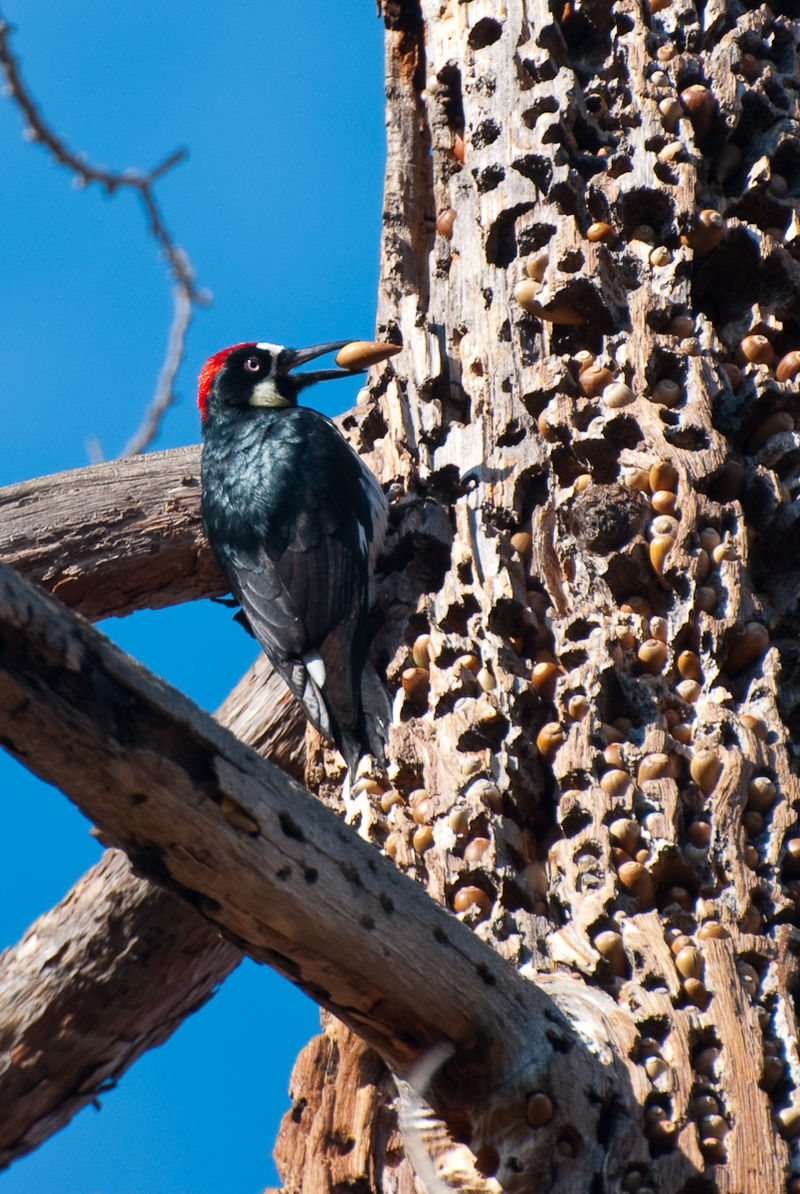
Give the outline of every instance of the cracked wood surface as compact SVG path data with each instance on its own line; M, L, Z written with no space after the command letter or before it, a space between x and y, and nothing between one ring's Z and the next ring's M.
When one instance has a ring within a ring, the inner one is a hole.
M3 566L0 571L0 730L10 751L38 774L61 787L113 842L127 851L138 870L179 893L255 959L270 963L370 1042L392 1066L400 1070L434 1042L451 1039L461 1044L461 1065L472 1066L469 1096L480 1105L480 1092L497 1068L513 1085L512 1058L520 1100L530 1080L545 1085L558 1105L585 1097L587 1119L611 1097L612 1057L597 1060L548 996L521 977L290 778L246 748L190 702L119 651L89 625ZM550 1169L548 1140L543 1137L534 1169L544 1176ZM584 1007L582 1032L592 1031L591 1001ZM459 1106L465 1105L465 1086L459 1083ZM603 1022L602 1000L595 1014Z
M185 1018L203 1004L237 964L242 954L188 905L168 891L134 874L125 854L109 849L56 907L36 920L17 945L0 954L0 1168L35 1148L123 1074L144 1051L163 1042ZM302 775L304 720L288 691L261 655L216 713L218 721L291 774Z
M798 132L798 25L787 5L626 1L548 6L536 0L383 3L386 28L387 159L378 336L404 348L376 385L354 433L395 495L377 644L396 695L389 776L346 806L329 800L523 972L568 972L609 993L632 1024L643 1137L603 1188L755 1194L799 1187L800 1076L796 1023L800 832L795 740L800 706L798 495ZM300 1190L291 1161L293 1132L304 1194L332 1190L326 1149L315 1171L296 1138L313 1127L306 1117L299 1128L286 1120L279 1145L287 1189ZM526 1125L521 1115L482 1163L507 1187L524 1152ZM325 1074L325 1100L350 1099L343 1066ZM377 1191L384 1176L363 1172L362 1181ZM582 1132L586 1147L608 1145Z

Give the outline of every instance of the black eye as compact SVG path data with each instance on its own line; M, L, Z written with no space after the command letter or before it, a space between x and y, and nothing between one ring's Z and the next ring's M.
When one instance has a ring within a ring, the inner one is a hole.
M262 367L262 362L258 357L250 356L244 360L244 366L245 370L255 373L261 371Z

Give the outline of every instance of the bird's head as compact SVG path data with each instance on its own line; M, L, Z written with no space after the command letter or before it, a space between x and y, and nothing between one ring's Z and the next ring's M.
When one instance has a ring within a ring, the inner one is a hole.
M198 405L203 421L212 408L229 406L279 408L296 406L299 391L315 382L354 375L352 369L329 369L292 373L295 367L330 352L343 348L349 341L338 341L296 350L264 342L250 342L238 344L219 351L207 360L199 374Z

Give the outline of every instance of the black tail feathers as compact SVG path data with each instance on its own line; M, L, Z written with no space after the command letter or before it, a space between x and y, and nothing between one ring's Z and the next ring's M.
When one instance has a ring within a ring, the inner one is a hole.
M346 762L350 776L354 777L360 758L367 754L372 755L382 767L385 763L385 746L391 721L391 703L385 687L371 663L367 660L361 676L359 721L353 730L345 730L338 726L334 728L334 736L337 746Z

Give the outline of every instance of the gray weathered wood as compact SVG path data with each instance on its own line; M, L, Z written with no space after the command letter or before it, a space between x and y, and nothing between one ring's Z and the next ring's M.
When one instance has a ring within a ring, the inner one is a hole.
M133 873L125 853L109 849L56 907L36 920L17 945L0 954L0 1169L36 1147L124 1073L144 1051L164 1041L186 1017L208 999L240 959L241 952L182 899ZM261 655L216 713L217 719L246 743L265 754L290 774L302 775L304 718L286 688Z
M554 1137L565 1134L569 1122L591 1123L613 1093L624 1101L624 1069L615 1069L609 1054L601 1063L542 990L528 982L288 776L253 753L190 702L127 657L90 626L5 567L0 567L0 731L9 750L39 775L62 788L114 843L125 849L140 872L179 893L253 957L274 966L373 1044L390 1064L400 1069L440 1039L456 1041L473 1083L467 1095L459 1082L458 1101L478 1114L485 1082L502 1080L507 1088L546 1090L558 1111L526 1152L526 1174L548 1172ZM596 1039L609 1031L602 1000L582 998L579 983L568 994L575 1022ZM480 1129L496 1137L500 1126L489 1119Z
M94 620L126 614L141 608L158 608L202 597L215 596L228 591L202 531L200 517L199 446L192 446L116 460L22 482L0 489L0 557L54 593L61 601Z

